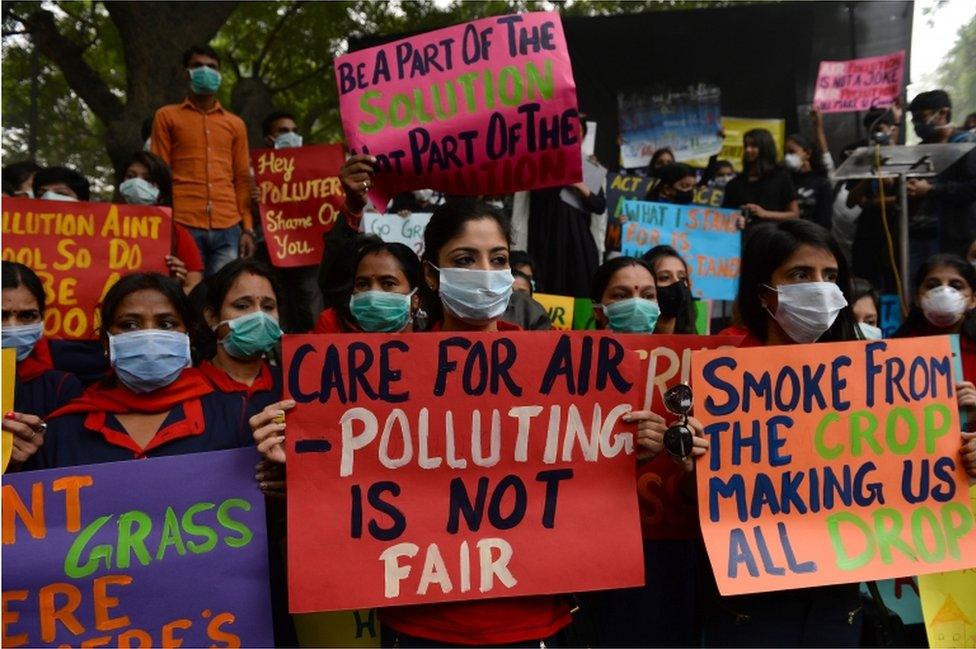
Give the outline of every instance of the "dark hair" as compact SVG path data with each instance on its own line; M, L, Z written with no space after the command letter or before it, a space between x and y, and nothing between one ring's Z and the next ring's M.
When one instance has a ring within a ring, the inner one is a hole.
M24 287L37 299L39 310L43 316L46 305L46 298L43 284L34 271L23 264L4 260L2 264L2 289Z
M496 222L507 244L511 246L510 222L506 215L495 207L476 200L465 198L452 199L434 209L425 231L424 236L425 249L421 260L434 266L439 266L437 259L441 249L448 241L462 234L468 222L485 219L490 219ZM429 287L426 282L421 282L420 287L421 302L428 315L428 324L431 325L443 319L443 311L440 299L436 291Z
M880 295L869 280L857 277L851 279L851 307L853 308L854 304L865 297L870 297L880 318L881 310Z
M829 251L836 259L838 266L837 283L847 302L830 328L819 340L825 342L857 339L861 337L855 323L852 310L851 277L846 258L833 236L824 227L800 218L773 223L765 223L755 226L745 239L741 256L742 261L736 305L736 311L742 322L752 335L763 341L767 340L768 332L767 328L769 313L761 304L760 293L764 285L769 285L774 271L802 246L806 245Z
M695 177L695 171L688 165L681 163L670 163L658 170L657 174L658 182L647 192L647 200L656 200L660 198L661 190L666 186L673 186L677 182L686 177L690 176Z
M670 155L673 162L675 159L674 153L670 147L662 147L654 152L648 164L647 169L650 175L657 176L654 170L654 166L657 161L666 154Z
M716 161L713 173L719 169L725 167L735 172L734 164L728 160L722 159Z
M892 126L896 125L893 114L890 109L876 108L872 108L866 112L862 120L862 124L865 129L871 131L876 125L885 125Z
M32 175L41 169L40 165L32 160L26 160L5 165L2 169L2 193L11 196L18 192L22 184Z
M747 131L743 137L743 160L742 164L744 172L747 176L751 169L750 165L745 156L746 141L752 139L758 149L758 156L756 162L760 177L765 176L777 168L777 158L775 142L772 135L767 129L758 128Z
M152 131L154 120L154 115L144 119L141 125L141 131L140 129L141 138L143 142L151 138Z
M62 183L72 189L80 201L90 201L90 184L86 177L74 169L61 166L41 168L35 173L32 184L35 197L40 198L40 188L46 185Z
M656 282L656 263L663 258L672 257L680 260L685 269L686 278L690 278L688 264L676 249L669 245L659 245L652 248L642 255L642 259L646 262L651 269ZM697 334L696 321L696 312L693 300L686 310L678 314L676 318L674 334ZM690 280L686 279L686 286Z
M632 257L621 256L609 260L603 263L595 272L591 286L591 300L595 303L600 303L604 292L609 284L614 274L620 270L627 267L634 266L641 267L647 270L653 278L654 274L653 270L645 260Z
M202 45L192 45L182 53L182 67L187 68L193 55L202 55L210 57L217 60L219 66L220 58L217 52L208 44Z
M159 196L156 204L163 206L172 206L172 174L170 168L164 160L151 152L141 150L134 153L127 162L125 166L126 171L135 163L141 164L147 168L150 182L156 185L159 190Z
M532 286L533 278L521 271L513 269L511 272L514 278L517 279L521 278L522 279L529 283L529 293L530 295L534 293Z
M948 267L956 270L969 286L971 290L976 291L976 268L962 258L954 254L943 253L930 256L919 268L913 279L913 296L918 294L927 276L936 269L942 267ZM928 326L928 322L921 308L913 303L907 317L899 329L895 332L894 337L907 337L920 335ZM971 340L976 342L976 309L972 309L965 313L961 333Z
M422 263L416 253L409 247L401 243L370 239L365 241L358 249L353 267L352 277L348 283L347 290L344 298L335 305L342 323L356 322L349 308L349 300L355 289L355 276L358 272L359 266L366 256L387 253L395 258L411 289L418 289L423 283Z
M262 129L262 135L266 137L271 134L271 130L275 122L282 119L290 119L298 123L295 117L292 113L285 111L275 111L266 116L262 121L261 125Z
M823 157L818 154L818 150L807 137L799 133L793 133L787 137L787 141L791 141L807 152L809 156L809 161L813 172L826 176L827 174L823 161Z
M272 268L263 262L252 258L240 258L226 264L216 273L195 287L191 301L201 315L206 307L211 309L219 320L220 310L227 295L239 277L246 272L267 279L278 303L280 318L283 318L284 312L280 303L282 292L277 276ZM200 343L201 358L211 359L217 352L217 339L215 333L208 327L206 327Z
M952 114L951 110L952 106L950 96L945 90L938 89L919 93L911 102L909 106L909 111L914 113L924 110L930 110L937 111L943 108L947 108L947 123L951 122L951 118Z
M101 304L101 317L100 338L103 345L108 346L108 331L123 300L132 293L143 290L151 290L162 294L173 306L183 321L190 339L192 356L195 364L199 357L201 345L205 344L206 329L197 311L193 309L190 301L180 285L173 279L157 273L133 273L124 276L108 290Z
M533 258L528 252L520 250L511 250L509 256L509 261L510 265L513 269L517 266L522 265L528 265L532 271L533 277L538 281L536 265Z

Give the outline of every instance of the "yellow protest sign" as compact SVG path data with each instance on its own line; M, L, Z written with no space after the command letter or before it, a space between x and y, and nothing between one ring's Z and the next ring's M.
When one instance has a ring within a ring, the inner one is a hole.
M573 317L575 302L573 297L536 293L531 297L545 308L549 316L553 328L557 330L571 330L573 325Z
M300 647L331 647L376 648L380 646L380 628L375 609L361 609L359 610L302 614L294 614L293 618Z
M723 131L725 135L721 152L718 154L718 159L730 161L737 172L742 172L743 138L744 134L750 130L760 128L770 131L776 145L777 159L782 159L784 154L785 138L785 119L767 119L728 117L722 116ZM700 167L706 167L709 162L706 158L685 161L690 165Z
M976 568L965 570L919 575L919 589L929 646L933 648L976 648ZM976 513L976 485L970 487L970 496Z
M2 349L2 412L3 416L14 409L14 394L16 375L16 349L12 348ZM12 453L12 434L3 430L2 437L2 471L5 472Z

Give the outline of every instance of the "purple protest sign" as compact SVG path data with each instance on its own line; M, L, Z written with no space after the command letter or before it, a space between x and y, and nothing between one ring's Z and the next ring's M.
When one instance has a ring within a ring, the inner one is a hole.
M252 475L257 453L250 448L154 459L109 463L4 475L2 491L2 556L3 646L273 646L264 504Z

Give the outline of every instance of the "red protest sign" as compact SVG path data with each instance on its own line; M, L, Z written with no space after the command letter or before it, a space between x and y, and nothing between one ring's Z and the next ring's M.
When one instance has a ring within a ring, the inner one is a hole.
M960 456L961 438L949 337L938 337L697 351L692 354L695 412L710 443L709 452L698 461L696 470L702 533L719 590L723 596L892 578L976 567L976 530L968 494L968 480Z
M696 539L699 527L697 504L686 480L693 479L665 453L660 453L656 458L639 466L637 480L637 490L639 501L642 532L645 539ZM662 416L668 423L678 418L675 414L669 413L664 405L663 396L667 389L681 383L689 384L691 373L691 355L693 350L735 348L741 341L743 336L651 335L627 335L619 337L628 349L637 351L645 365L644 374L652 378L651 389L646 389L642 409L647 408Z
M289 267L318 265L322 258L324 246L323 235L332 229L344 204L344 194L338 176L345 157L343 146L339 144L329 144L292 148L252 150L252 164L260 196L261 217L271 262L277 267Z
M634 485L633 427L619 420L639 395L639 360L614 337L590 332L528 332L511 334L459 334L286 336L284 346L287 396L299 404L287 415L289 599L293 613L542 594L635 586L643 583L643 564Z
M136 272L156 272L168 274L165 258L171 251L172 223L169 208L153 206L38 200L4 197L2 211L2 259L21 263L33 269L44 284L46 296L45 336L82 339L93 337L100 324L97 309L106 292L125 274Z
M344 134L352 151L376 155L378 172L370 196L374 205L382 212L391 197L402 191L429 188L460 195L504 194L516 191L580 183L583 171L575 87L567 45L558 12L538 12L488 18L432 31L345 55L334 60Z

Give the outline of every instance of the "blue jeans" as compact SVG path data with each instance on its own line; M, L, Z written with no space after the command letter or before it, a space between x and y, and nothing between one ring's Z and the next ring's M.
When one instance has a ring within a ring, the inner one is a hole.
M239 254L239 244L242 230L239 224L229 228L221 229L202 229L187 227L201 253L204 263L206 277L212 276L226 264L238 258Z

